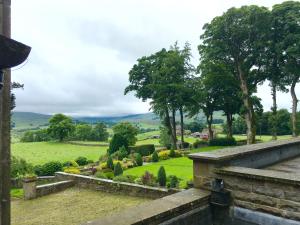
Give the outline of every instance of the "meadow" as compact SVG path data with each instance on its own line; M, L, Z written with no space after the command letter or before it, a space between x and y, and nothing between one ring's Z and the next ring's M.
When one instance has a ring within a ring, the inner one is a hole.
M28 162L34 165L41 164L51 161L56 161L63 162L71 160L75 160L77 157L82 156L86 157L88 159L95 161L99 159L99 156L105 154L107 150L107 146L86 146L72 145L67 143L49 142L36 142L32 143L14 143L11 145L12 149L12 156L20 157L24 159Z

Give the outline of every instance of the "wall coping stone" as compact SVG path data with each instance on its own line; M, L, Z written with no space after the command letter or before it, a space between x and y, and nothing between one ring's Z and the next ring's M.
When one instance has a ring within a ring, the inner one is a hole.
M291 185L295 185L300 186L300 175L295 173L289 173L278 171L262 169L257 169L241 167L223 167L225 168L215 169L215 173L218 174L234 176L242 177L259 180L269 181L278 183L282 183Z
M207 205L209 201L210 193L206 191L192 188L188 190L184 191L155 200L132 207L131 207L120 212L94 221L90 221L84 224L87 225L104 225L111 224L118 225L141 224L158 224L153 221L164 221L174 217L178 214L191 210L191 208L195 208Z
M207 152L193 153L188 155L189 158L193 160L198 161L213 163L217 164L232 160L241 157L245 157L245 156L265 151L268 151L277 148L292 145L296 145L300 144L300 138L294 138L292 139L287 140L271 141L266 143L262 143L250 145L234 147L227 148L216 151L211 152Z
M36 186L37 190L38 189L49 187L57 186L63 184L69 183L73 183L75 181L69 180L65 181L61 181L53 183L41 185Z

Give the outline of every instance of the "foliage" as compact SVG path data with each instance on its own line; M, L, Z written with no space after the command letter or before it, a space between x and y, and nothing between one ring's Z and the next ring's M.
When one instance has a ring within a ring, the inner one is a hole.
M170 183L170 188L177 188L179 184L179 178L178 180L177 176L173 175L171 175L168 177L170 182L169 185Z
M117 151L122 147L124 146L127 150L128 148L128 144L129 146L128 140L122 135L118 133L116 134L114 134L110 142L109 147L108 153L111 154L112 154Z
M46 129L40 129L36 131L26 131L23 135L20 140L22 142L39 142L50 141L51 139L51 138L48 133L48 130Z
M74 161L67 161L62 164L64 168L65 167L79 167L78 163L77 162L73 160Z
M93 131L93 139L99 141L107 141L109 136L109 133L108 133L106 125L103 123L97 123L94 127L92 133Z
M160 129L160 138L159 143L163 146L167 147L169 149L171 148L171 144L172 142L171 137L168 132L168 130L165 126L161 126Z
M132 153L138 153L142 155L140 156L147 156L152 154L155 150L155 146L152 144L144 144L146 145L130 146L129 149Z
M104 123L98 123L94 126L88 124L82 123L75 125L75 131L73 135L72 134L72 139L76 140L87 141L107 141L109 135L107 131L106 126Z
M118 162L114 167L114 176L118 176L123 174L123 170L120 162Z
M95 177L103 179L108 179L105 173L104 173L100 171L99 171L95 173Z
M138 166L142 166L143 165L143 161L142 157L140 153L136 153L135 156L135 161L137 165Z
M88 161L86 157L80 156L75 160L79 166L83 166L88 164Z
M206 146L208 145L208 141L202 140L197 139L193 144L193 148L197 148L201 147Z
M74 125L71 118L66 116L62 114L56 114L50 118L49 123L48 133L49 133L51 137L60 141L62 141L71 135L74 130Z
M158 162L159 161L159 157L157 152L155 150L152 155L152 161L154 162Z
M144 185L155 186L156 183L154 175L147 171L144 171L146 172L142 175L141 180Z
M34 167L34 171L37 176L52 176L56 173L54 172L62 171L63 169L63 167L61 163L56 161L52 161L47 163L46 163L42 165L38 165Z
M167 182L166 173L164 167L165 166L161 166L159 169L157 177L159 185L162 186L166 186L166 180Z
M175 157L175 150L173 149L171 149L169 153L169 155L171 158Z
M125 138L127 141L128 145L135 145L135 144L137 140L136 136L138 133L138 129L130 123L128 122L123 122L119 123L112 128L114 133L114 134L118 134Z
M109 156L106 163L107 168L108 168L112 170L114 169L114 165L113 160L111 156Z
M184 125L184 129L189 130L193 133L196 132L202 132L203 128L205 128L205 125L203 123L195 121L192 122Z
M80 170L76 167L66 167L68 168L64 168L64 172L66 173L75 174L80 174Z
M31 164L27 163L24 159L20 158L19 158L12 156L11 163L11 175L10 173L11 178L15 178L20 176L24 176L33 172L33 168Z
M125 175L120 175L115 177L114 176L113 181L120 182L134 183L134 180L137 178L134 176L129 175L123 176Z
M237 145L237 143L235 139L233 138L216 138L209 141L209 146L233 146Z
M119 159L117 160L122 160L128 156L128 152L124 146L123 145L120 149L119 147L119 150L112 154L111 157L114 158Z

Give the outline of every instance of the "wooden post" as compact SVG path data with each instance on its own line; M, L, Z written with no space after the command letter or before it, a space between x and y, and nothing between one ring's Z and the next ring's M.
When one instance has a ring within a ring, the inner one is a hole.
M10 209L10 128L11 124L10 119L10 100L11 78L11 74L10 70L5 70L4 73L3 86L0 95L0 152L0 184L1 182L0 189L0 225L10 225L11 218ZM0 33L5 36L10 38L11 34L11 0L0 0Z

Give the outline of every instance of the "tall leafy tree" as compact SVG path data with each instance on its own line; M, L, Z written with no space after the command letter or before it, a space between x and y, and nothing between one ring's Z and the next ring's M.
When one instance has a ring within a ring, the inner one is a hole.
M276 48L279 53L281 60L281 66L285 75L286 84L290 86L290 91L292 99L292 132L293 136L297 136L297 107L298 101L295 90L296 85L300 80L300 34L300 2L292 1L287 1L280 4L274 5L272 11L272 15L274 23L274 26L276 30L276 34L278 37L276 41Z
M57 139L62 142L65 138L69 137L74 130L74 126L73 122L71 118L65 115L61 114L54 114L49 120L49 125L48 132L52 138Z
M222 61L226 64L233 66L236 79L238 79L242 95L243 103L245 110L245 116L247 127L247 144L255 143L256 125L253 104L251 100L251 96L256 90L257 84L265 79L260 73L262 62L262 57L265 53L266 49L265 46L268 39L266 34L269 30L270 18L270 13L267 8L255 6L244 6L240 8L232 8L222 15L223 16L216 17L208 24L204 25L204 33L201 37L203 43L199 46L199 50L202 59L214 59Z
M129 146L130 145L135 145L135 144L137 140L136 136L138 133L138 129L130 123L128 122L122 122L117 124L112 128L114 133L122 136L127 140Z

